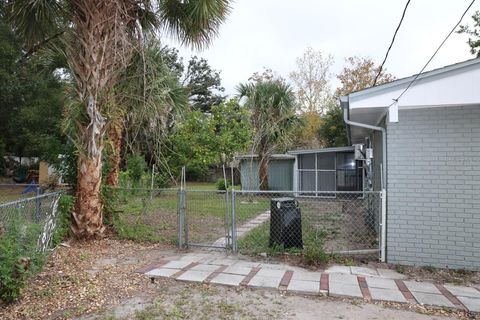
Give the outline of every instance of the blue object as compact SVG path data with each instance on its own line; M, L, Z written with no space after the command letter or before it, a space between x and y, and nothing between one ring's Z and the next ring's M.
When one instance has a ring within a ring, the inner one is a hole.
M21 194L26 194L32 192L36 192L37 190L38 185L34 178L32 179L30 183L28 185L22 192Z

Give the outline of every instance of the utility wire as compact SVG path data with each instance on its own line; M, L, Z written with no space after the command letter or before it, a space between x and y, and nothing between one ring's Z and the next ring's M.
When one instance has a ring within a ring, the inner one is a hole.
M388 48L386 54L377 74L372 85L375 86L380 75L383 69L383 67L388 57L390 51L392 47L395 40L397 34L400 28L403 21L408 7L411 1L412 0L408 0L405 6L400 20L395 31L389 47Z
M457 28L465 16L466 14L475 2L477 0L472 0L471 2L463 13L459 20L444 39L438 47L433 54L420 71L408 85L404 90L394 101L391 105L392 105L396 102L406 93L408 89L412 87L413 84L423 72L436 55L448 39L453 33Z

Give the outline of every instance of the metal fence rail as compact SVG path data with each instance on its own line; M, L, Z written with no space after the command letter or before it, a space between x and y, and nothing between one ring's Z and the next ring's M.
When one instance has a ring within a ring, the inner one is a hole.
M57 225L58 209L58 204L61 194L60 192L54 192L8 202L0 204L0 234L7 236L15 234L19 241L26 242L26 239L35 240L36 248L24 248L27 250L32 250L36 249L37 251L44 252L51 247L53 235Z
M234 201L233 212L236 222L236 229L234 233L234 248L238 246L238 252L248 254L257 254L263 252L277 253L301 251L304 246L323 246L326 253L355 254L379 254L380 248L381 192L320 192L270 191L233 191L233 197Z

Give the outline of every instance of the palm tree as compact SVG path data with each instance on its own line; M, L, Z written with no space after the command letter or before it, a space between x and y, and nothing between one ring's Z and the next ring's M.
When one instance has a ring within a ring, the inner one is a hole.
M259 184L261 190L268 190L268 175L269 161L273 152L283 149L287 146L292 137L293 129L300 124L295 112L296 110L294 94L292 88L281 79L269 79L267 78L244 84L240 84L237 88L238 95L240 99L245 101L245 106L250 109L250 117L254 133L254 138L252 151L258 154L259 164Z
M72 215L72 229L77 237L89 238L101 235L104 229L100 188L102 180L102 152L104 148L104 138L108 125L105 112L113 94L112 89L117 82L120 75L130 63L133 55L135 44L142 40L144 31L164 29L185 44L201 47L209 44L229 11L229 0L221 0L62 0L55 1L33 0L7 0L5 9L15 32L25 40L25 51L31 52L55 39L61 39L65 49L66 59L75 81L75 92L81 107L81 113L78 122L79 142L79 151L76 198L76 202ZM153 8L155 3L159 8Z
M172 120L173 116L188 107L188 97L186 91L181 85L178 79L172 72L164 60L165 49L157 39L149 39L143 43L141 48L135 52L131 65L127 69L115 87L115 96L111 105L113 109L109 114L110 123L108 132L109 148L107 149L109 157L109 169L106 179L107 186L118 186L122 142L124 142L131 152L136 153L142 148L148 147L147 152L151 159L159 160L158 153ZM126 129L129 133L126 140L124 137Z

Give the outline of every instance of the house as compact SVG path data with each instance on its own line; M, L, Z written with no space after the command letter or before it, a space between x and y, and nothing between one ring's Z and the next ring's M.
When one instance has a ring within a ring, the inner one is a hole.
M374 190L386 189L386 262L393 263L480 270L480 59L473 59L427 72L417 76L412 76L350 94L340 98L351 143L360 145L373 151L373 169L372 186Z
M269 168L268 181L270 190L295 191L301 192L302 191L309 192L309 195L324 196L326 195L320 191L326 192L345 191L361 191L363 188L363 162L355 160L354 153L354 147L341 147L337 148L331 148L304 150L296 150L288 151L287 154L276 154L271 156L269 164ZM243 190L259 190L258 164L258 156L254 155L243 155L235 158L240 161L241 185Z

